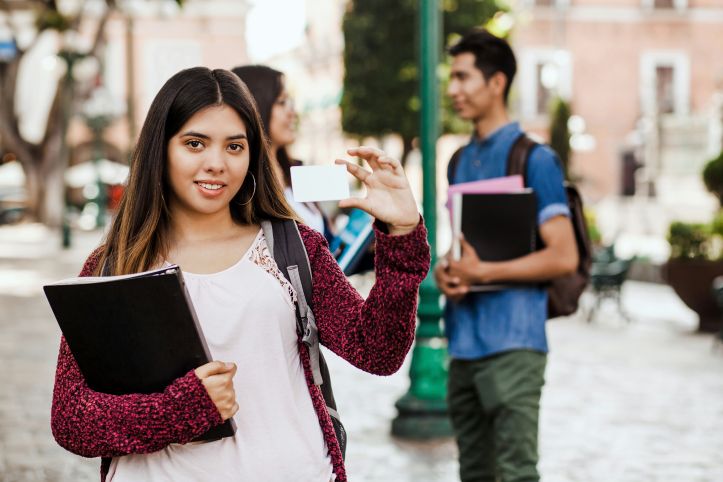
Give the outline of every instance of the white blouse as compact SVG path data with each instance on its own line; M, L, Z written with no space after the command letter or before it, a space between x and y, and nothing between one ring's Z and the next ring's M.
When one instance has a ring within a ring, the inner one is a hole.
M172 444L160 451L149 454L134 454L113 458L107 480L112 482L165 481L303 481L326 482L335 478L331 461L306 383L298 349L294 303L296 292L281 273L269 253L263 233L259 232L252 245L236 264L220 272L209 274L183 273L186 284L214 360L236 362L238 369L233 381L239 410L234 417L237 427L236 436L206 443Z
M305 224L323 235L324 235L324 220L322 212L318 209L314 203L304 203L296 202L293 196L293 191L291 187L286 187L284 191L285 197L287 201L298 215L299 215Z

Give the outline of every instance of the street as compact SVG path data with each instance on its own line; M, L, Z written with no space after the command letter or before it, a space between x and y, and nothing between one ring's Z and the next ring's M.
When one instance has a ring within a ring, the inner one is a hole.
M716 345L714 336L695 333L695 317L667 286L627 281L623 289L623 304L633 320L628 325L611 304L605 304L592 324L575 317L548 322L551 351L542 403L540 442L540 469L544 482L572 482L723 481L723 346ZM37 224L0 227L0 376L3 386L0 392L0 481L98 481L99 461L79 458L56 445L50 432L49 417L59 331L42 293L41 284L76 275L84 258L100 240L99 233L75 233L71 250L60 250L60 235ZM332 355L328 357L339 410L348 432L347 468L351 481L451 482L457 480L456 448L452 440L412 442L393 439L389 434L391 421L396 414L394 403L408 389L408 361L398 374L385 378L365 374ZM592 301L586 293L585 304Z

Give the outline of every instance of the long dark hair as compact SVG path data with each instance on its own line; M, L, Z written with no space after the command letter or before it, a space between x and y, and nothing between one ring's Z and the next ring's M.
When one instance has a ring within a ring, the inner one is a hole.
M104 264L109 264L111 274L129 274L149 269L168 253L169 243L170 214L166 201L170 194L167 172L167 151L169 141L194 114L207 107L225 104L236 111L246 126L249 148L249 173L254 175L256 182L255 194L251 176L247 176L229 206L232 218L240 224L257 224L263 219L297 219L285 200L282 189L274 175L269 161L268 148L260 117L250 92L237 76L226 70L197 67L178 72L164 84L152 102L132 158L128 183L119 205L119 210L106 238L105 248L98 264L97 275ZM241 204L250 198L250 203Z
M263 65L249 65L234 68L230 70L239 77L248 87L256 102L263 123L265 135L270 139L270 124L273 105L282 93L284 86L284 73ZM282 169L286 186L291 185L290 172L290 167L295 164L290 158L285 147L279 147L275 153L277 159Z

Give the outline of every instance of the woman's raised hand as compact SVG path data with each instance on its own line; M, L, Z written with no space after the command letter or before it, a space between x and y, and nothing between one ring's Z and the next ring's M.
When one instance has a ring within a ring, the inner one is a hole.
M201 381L224 421L232 417L238 411L239 406L236 402L235 391L233 385L233 377L236 373L237 367L235 363L226 363L218 361L212 361L195 369L195 374Z
M419 223L420 217L416 202L413 196L403 169L399 161L390 157L383 151L377 148L360 146L362 147L347 149L348 154L366 160L372 171L370 171L352 162L340 159L335 160L336 164L345 164L348 172L358 179L366 186L367 194L365 198L351 198L340 201L339 206L343 208L360 208L388 225L389 234L396 235L406 234L414 230Z

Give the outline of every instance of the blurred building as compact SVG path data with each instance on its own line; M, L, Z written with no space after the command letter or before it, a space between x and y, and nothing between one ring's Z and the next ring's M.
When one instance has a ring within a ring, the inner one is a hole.
M152 100L165 81L181 69L198 66L213 68L228 68L249 62L246 47L246 17L249 3L244 0L186 0L182 9L172 2L131 2L129 7L113 16L106 27L107 44L103 58L103 82L109 93L109 97L116 102L120 101L124 115L108 129L105 139L123 150L129 149L134 143Z
M541 132L547 131L549 103L556 95L572 102L572 113L577 115L574 124L572 173L580 177L584 192L593 200L620 193L624 178L624 157L632 152L642 167L634 171L638 196L652 197L673 217L707 219L715 204L713 198L706 193L700 176L704 163L721 149L721 126L723 87L723 0L520 0L513 41L518 57L518 74L515 106L525 127Z
M349 147L341 128L341 110L339 106L343 87L344 73L343 57L344 43L342 28L342 20L346 6L345 2L337 0L306 0L304 8L304 39L294 48L263 61L286 74L288 88L296 103L296 108L299 115L299 132L298 139L292 147L292 154L305 162L315 164L327 164L344 155L345 148Z

